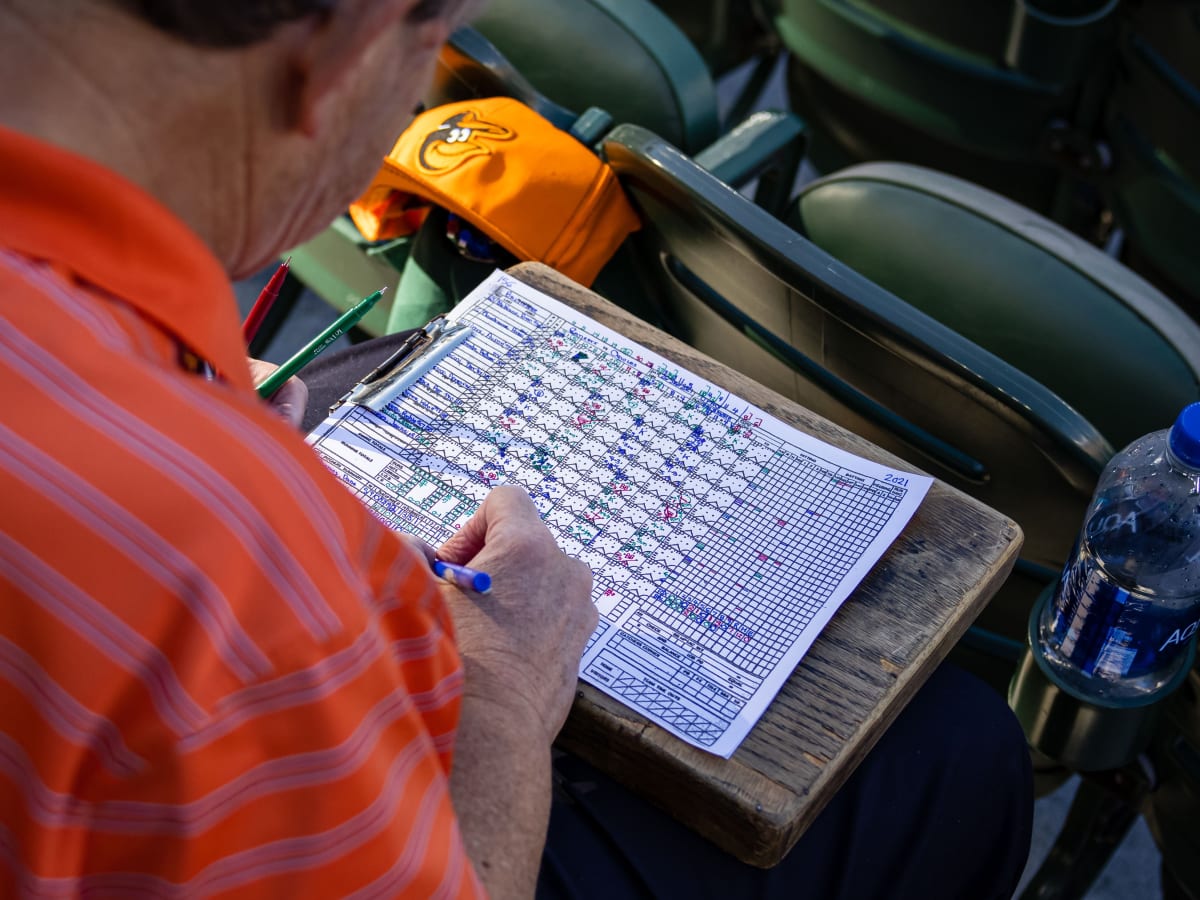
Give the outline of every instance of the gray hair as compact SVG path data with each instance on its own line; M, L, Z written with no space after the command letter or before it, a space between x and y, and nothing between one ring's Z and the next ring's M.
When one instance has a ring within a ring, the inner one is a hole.
M251 45L265 39L280 25L309 16L327 13L338 0L124 0L125 5L155 26L195 44L219 47L234 47ZM406 17L411 24L439 17L450 4L443 0L419 0Z

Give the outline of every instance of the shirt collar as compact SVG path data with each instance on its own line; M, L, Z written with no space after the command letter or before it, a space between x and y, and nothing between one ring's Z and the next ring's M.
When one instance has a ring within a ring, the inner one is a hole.
M218 261L204 243L172 212L138 186L93 161L0 126L0 244L27 256L58 264L82 280L122 299L213 366L225 379L240 388L252 389L232 286Z

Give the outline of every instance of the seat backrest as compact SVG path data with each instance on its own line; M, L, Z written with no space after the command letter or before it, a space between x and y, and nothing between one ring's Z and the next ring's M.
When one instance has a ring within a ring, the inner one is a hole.
M458 101L495 96L513 97L539 113L558 128L569 130L582 107L575 111L557 104L536 89L499 49L473 28L463 27L453 32L440 52L432 84L425 96L425 106L432 107Z
M642 259L647 289L662 304L661 317L684 341L1010 515L1026 532L1025 559L1058 570L1068 554L1098 474L1113 450L1091 424L1047 388L860 275L730 189L652 134L634 126L619 126L606 138L602 149L643 217L643 229L631 237Z
M716 92L705 61L684 34L648 0L493 0L473 22L473 28L495 45L537 90L564 107L581 111L593 106L606 110L619 122L632 122L649 128L690 154L711 144L720 133Z
M1038 0L1034 2L964 3L952 0L777 0L776 28L792 55L790 93L794 107L814 125L818 168L827 172L863 160L892 159L924 164L994 188L1037 210L1051 209L1061 176L1051 130L1089 127L1085 86L1101 77L1109 57L1118 0Z
M702 55L712 75L720 77L764 51L772 51L778 46L770 21L771 16L763 0L654 0L655 4L675 23Z
M844 263L1047 386L1086 417L1118 449L1147 432L1168 427L1185 405L1200 399L1200 327L1169 298L1102 251L1036 213L982 188L926 168L896 163L872 163L849 168L805 185L787 222Z
M1130 4L1120 47L1118 75L1107 99L1105 131L1112 149L1113 165L1105 184L1112 207L1134 251L1130 260L1187 292L1191 299L1193 314L1200 314L1200 256L1195 251L1194 236L1200 228L1200 52L1200 3L1191 0L1175 3Z

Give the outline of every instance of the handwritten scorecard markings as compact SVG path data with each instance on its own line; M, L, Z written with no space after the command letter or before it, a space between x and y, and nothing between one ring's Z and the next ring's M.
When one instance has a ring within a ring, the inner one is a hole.
M889 470L822 444L521 283L498 273L453 311L451 319L472 323L476 334L379 415L356 406L342 406L308 438L325 462L384 521L436 545L451 536L496 484L516 484L526 489L563 551L591 565L601 622L581 662L581 676L695 745L728 757L742 740L828 619L903 527L927 490L929 479Z

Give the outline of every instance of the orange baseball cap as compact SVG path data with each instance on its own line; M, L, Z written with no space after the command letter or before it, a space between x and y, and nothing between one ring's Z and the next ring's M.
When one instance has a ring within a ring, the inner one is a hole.
M516 99L498 97L451 103L424 112L403 132L368 190L350 208L350 216L367 239L378 240L404 236L418 228L426 207L431 202L459 215L520 259L542 262L588 286L628 234L640 227L639 219L611 169L595 153Z

